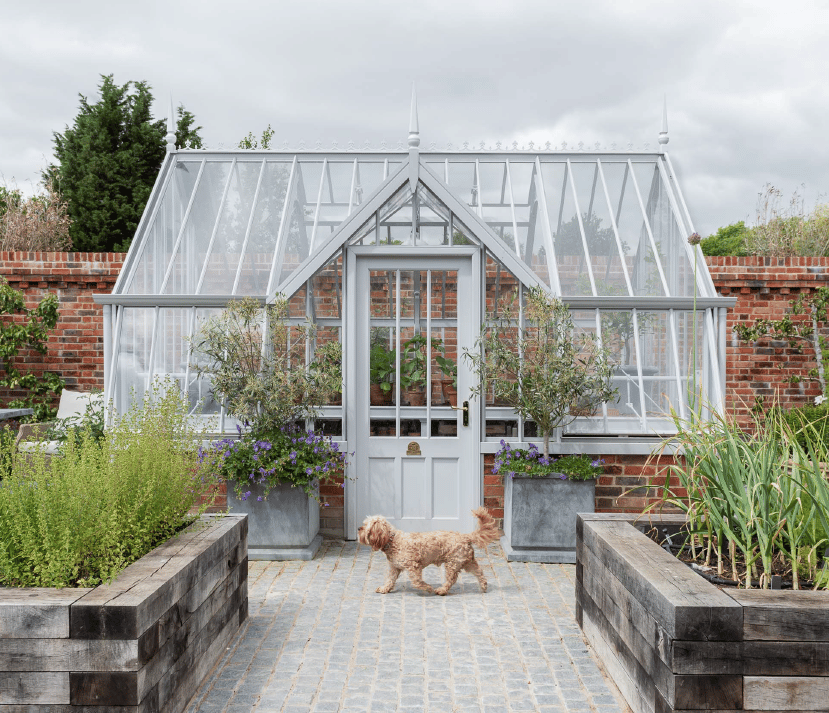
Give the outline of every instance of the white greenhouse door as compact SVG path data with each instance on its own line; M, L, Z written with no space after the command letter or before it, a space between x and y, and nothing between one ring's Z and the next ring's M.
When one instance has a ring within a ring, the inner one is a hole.
M367 515L383 515L397 528L410 532L440 529L470 531L475 527L471 510L481 504L478 400L468 400L473 378L463 357L464 348L473 348L480 326L479 256L420 258L409 255L401 258L356 256L354 368L355 388L353 397L356 431L355 481L356 499L351 536L356 537L356 529ZM387 390L372 388L372 382L385 373ZM457 394L452 389L455 375Z

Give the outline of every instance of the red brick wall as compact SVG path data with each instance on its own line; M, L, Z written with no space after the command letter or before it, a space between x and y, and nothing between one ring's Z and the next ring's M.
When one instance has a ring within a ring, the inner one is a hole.
M776 320L784 316L790 302L803 293L808 294L821 287L829 285L829 258L768 258L753 256L749 257L708 257L707 262L718 293L724 296L737 297L737 306L728 314L727 385L728 410L745 426L751 423L750 411L757 397L762 397L766 408L776 402L786 408L810 403L821 392L816 382L804 381L798 384L786 383L786 376L796 371L805 374L816 366L810 350L793 349L786 343L763 339L753 344L738 341L732 327L739 322L751 323L761 318Z
M62 375L67 385L85 390L103 387L103 332L102 307L94 303L92 295L96 293L110 294L122 266L125 253L80 253L0 252L0 273L12 287L25 293L27 308L35 307L45 293L57 294L60 304L60 319L48 342L48 355L42 355L29 351L20 353L28 372L52 371ZM11 399L19 395L6 390L0 390L0 404L4 405Z
M829 284L829 258L805 258L715 257L706 259L719 294L738 297L737 307L728 315L727 398L730 410L744 423L750 422L749 411L758 395L765 397L767 406L776 398L786 407L810 402L820 391L815 384L806 382L793 386L784 382L787 367L794 366L806 372L815 365L808 355L783 344L762 340L756 345L737 343L732 330L737 320L754 320L761 317L780 318L787 308L788 302L799 294ZM103 388L103 341L102 308L93 303L92 293L110 293L126 255L118 253L0 253L0 272L12 286L23 291L29 306L34 306L45 292L55 292L60 299L61 319L49 342L49 354L45 357L35 354L23 355L34 369L58 371L69 385L84 388ZM597 486L597 510L614 510L637 511L656 498L657 492L647 492L647 484L657 471L656 462L646 463L646 456L606 456L607 469ZM321 513L323 527L331 532L342 528L343 492L337 484L325 488L321 495L328 504ZM491 474L492 456L485 458L484 503L500 518L503 514L503 485L499 476ZM0 392L0 404L4 405L13 395Z

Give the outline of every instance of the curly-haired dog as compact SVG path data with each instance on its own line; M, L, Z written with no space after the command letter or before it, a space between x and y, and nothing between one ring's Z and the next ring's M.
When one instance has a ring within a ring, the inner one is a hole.
M388 559L389 569L385 583L375 591L384 594L391 592L401 572L406 570L414 586L419 589L440 595L446 595L455 582L462 569L472 573L478 580L482 592L486 592L487 584L482 569L476 560L473 545L484 547L488 543L499 538L499 532L494 519L484 507L472 511L479 521L479 529L467 534L445 531L421 533L405 533L396 529L382 516L368 516L358 531L358 541L384 553ZM422 580L422 571L428 565L445 566L445 584L436 590Z

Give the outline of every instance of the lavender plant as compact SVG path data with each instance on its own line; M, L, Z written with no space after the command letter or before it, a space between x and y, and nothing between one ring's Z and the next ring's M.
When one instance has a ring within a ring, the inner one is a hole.
M532 442L527 449L513 448L506 440L501 440L501 449L496 453L492 473L512 478L516 476L533 477L544 477L555 474L562 479L577 480L589 480L598 477L603 471L604 460L593 458L587 455L575 455L547 456Z

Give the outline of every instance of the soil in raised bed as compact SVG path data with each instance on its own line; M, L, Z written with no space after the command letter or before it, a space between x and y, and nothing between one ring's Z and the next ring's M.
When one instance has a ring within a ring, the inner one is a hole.
M728 552L728 546L724 542L722 555L723 571L722 576L717 573L716 541L711 555L710 565L705 564L707 548L696 546L696 558L689 545L683 543L684 535L674 535L669 542L654 529L646 533L652 539L702 577L719 587L745 587L746 571L744 557L738 549L735 556L738 580L734 579L733 564ZM784 589L793 589L792 569L790 561L777 552L772 561L771 582L763 588ZM808 575L801 572L798 580L799 590L816 590L815 582ZM763 570L758 560L751 577L752 589L760 588L759 576Z

